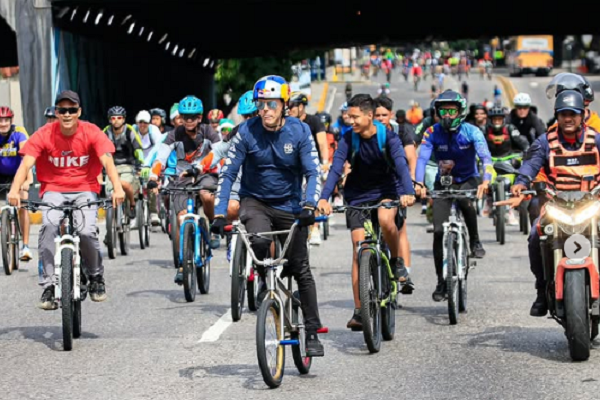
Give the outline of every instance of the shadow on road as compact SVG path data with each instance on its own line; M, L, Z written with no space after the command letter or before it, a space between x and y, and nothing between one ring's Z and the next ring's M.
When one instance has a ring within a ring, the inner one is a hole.
M422 307L408 306L402 306L401 310L415 315L423 317L428 323L435 325L441 326L445 326L449 325L448 314L446 302L440 302L440 306L426 306Z
M127 297L165 297L170 301L174 303L181 304L186 304L187 302L184 296L183 290L146 290L142 291L138 291L129 293L128 292Z
M28 326L26 327L8 327L0 329L0 341L5 340L33 340L34 342L41 343L45 345L52 350L59 351L63 351L62 342L63 335L61 326ZM95 339L100 338L96 334L83 331L81 335L80 339Z

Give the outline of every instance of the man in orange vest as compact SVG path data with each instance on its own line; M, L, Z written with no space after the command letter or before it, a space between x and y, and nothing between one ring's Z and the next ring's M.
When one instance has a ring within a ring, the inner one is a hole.
M588 191L598 184L600 179L600 137L595 130L584 124L585 107L583 94L576 90L564 90L557 95L554 108L557 121L557 129L539 137L530 148L519 171L523 175L533 177L540 171L544 172L548 182L560 191ZM546 296L547 284L544 278L542 259L540 249L540 234L537 228L540 220L539 216L535 221L529 237L529 254L531 270L536 278L537 297L530 310L530 316L544 317L547 313L548 307ZM510 205L517 208L522 200L521 191L526 190L529 184L526 178L520 175L510 190L515 197L503 202L498 202L497 205ZM590 175L595 178L591 181L582 179Z
M407 111L406 116L406 120L410 123L415 126L419 124L423 119L423 111L420 107L418 102L412 101L411 108Z

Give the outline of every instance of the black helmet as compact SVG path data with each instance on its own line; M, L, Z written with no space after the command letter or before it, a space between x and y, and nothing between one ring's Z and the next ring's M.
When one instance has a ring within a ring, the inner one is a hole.
M584 100L590 103L594 101L595 96L594 95L594 91L592 86L587 79L583 76L582 77L585 82L586 82L586 86L584 89Z
M555 114L563 110L571 110L580 113L584 112L585 108L584 100L583 96L579 91L575 90L564 90L557 95L554 106Z
M119 106L112 106L108 111L108 118L112 117L113 116L123 116L125 119L126 115L126 111L123 107Z
M290 95L289 104L293 104L297 105L299 104L308 105L308 97L303 92L297 91L296 92L292 92Z
M167 115L165 110L158 108L154 108L149 111L151 116L151 117L157 115L161 117L162 124L164 125L166 122Z
M324 125L325 125L327 129L331 123L332 119L331 115L329 113L325 112L320 112L316 114Z
M466 117L467 113L467 103L463 96L452 90L448 89L439 95L434 101L435 113L440 119L440 124L446 131L453 132L459 129L460 126ZM442 118L440 115L440 107L445 104L456 104L458 107L458 116L455 118Z
M583 95L585 94L586 88L590 86L588 82L580 75L572 73L567 72L563 72L556 75L548 85L546 89L546 95L548 99L552 99L557 97L562 91L567 90L577 90Z
M495 132L503 128L505 124L506 112L505 108L497 107L498 106L491 108L488 112L488 118L487 122L488 126L492 128ZM494 117L503 117L502 122L498 125L494 124L493 121Z
M55 111L55 107L53 106L46 108L46 109L44 113L44 117L49 118L56 118Z

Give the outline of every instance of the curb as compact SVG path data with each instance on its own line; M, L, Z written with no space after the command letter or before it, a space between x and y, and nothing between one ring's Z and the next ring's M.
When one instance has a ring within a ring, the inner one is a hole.
M42 214L41 210L36 212L29 212L30 224L31 225L41 225L42 223ZM98 219L103 220L101 219L105 219L106 214L104 209L99 209L98 212Z
M517 91L512 82L507 78L503 76L497 75L496 78L501 84L504 88L504 92L508 98L507 97L507 102L510 106L510 108L514 108L513 100L515 96L517 93Z
M317 112L323 112L327 98L329 87L329 83L324 81L323 85L323 89L317 105Z

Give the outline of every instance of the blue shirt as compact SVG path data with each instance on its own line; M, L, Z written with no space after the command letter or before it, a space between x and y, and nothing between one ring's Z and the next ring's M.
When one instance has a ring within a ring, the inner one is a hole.
M342 118L340 117L331 125L331 129L333 132L336 128L340 130L340 136L344 136L346 132L348 132L352 130L352 126L351 125L347 125L344 123Z
M344 189L344 196L349 205L354 205L404 195L414 194L414 189L403 146L398 135L391 130L386 129L386 141L389 155L395 167L392 171L379 146L376 134L367 140L360 137L359 150L355 157L355 161L351 172L348 176ZM320 199L329 199L343 171L345 162L350 162L353 131L343 136L334 155L332 165Z
M546 133L534 141L532 145L529 149L518 172L534 179L543 168L547 176L550 176L549 159L550 150ZM564 140L564 138L559 129L558 136L559 140L564 149L572 151L580 149L585 137L582 133L574 143L570 143ZM525 178L521 176L517 176L515 183L522 184L528 187L530 182ZM600 152L600 135L596 133L595 138L596 146Z
M276 209L296 214L300 212L305 205L316 207L321 191L319 180L319 158L309 126L296 118L286 116L284 126L278 131L268 131L263 127L261 118L253 118L241 124L231 143L219 182L215 204L215 215L226 215L231 189L241 167L244 171L239 192L240 198L251 197L263 202ZM302 198L303 177L307 179L306 200Z
M480 176L477 166L476 156L482 161L484 169L484 180L491 180L491 174L493 170L491 156L485 139L480 129L468 123L462 123L456 132L446 132L438 122L424 132L416 170L416 182L424 182L425 168L433 152L437 160L452 160L455 164L451 173L454 182L463 183L471 178ZM439 171L436 177L436 183L440 176Z

